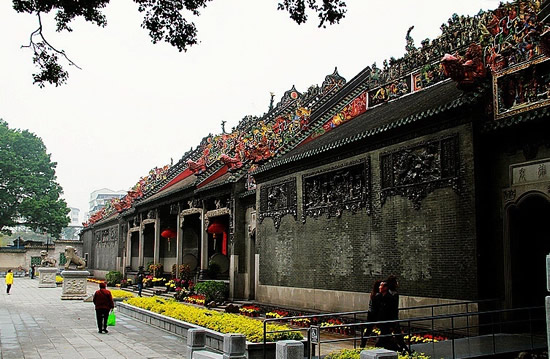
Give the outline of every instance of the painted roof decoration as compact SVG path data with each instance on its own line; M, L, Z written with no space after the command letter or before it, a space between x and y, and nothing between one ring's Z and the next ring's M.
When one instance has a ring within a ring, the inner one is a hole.
M434 40L424 39L417 48L412 37L413 25L406 32L405 54L401 58L385 60L379 68L376 63L369 66L348 82L335 71L326 77L321 86L313 85L303 94L293 86L274 107L272 94L269 111L261 116L245 116L231 132L205 136L198 146L187 151L176 164L153 169L134 186L123 199L113 201L105 209L93 215L87 224L91 224L132 207L136 202L147 198L192 175L197 176L192 184L198 188L209 183L220 184L237 181L245 176L248 190L255 188L253 174L260 166L287 153L297 147L314 140L371 109L399 99L415 92L423 90L444 80L449 77L457 82L458 87L463 90L475 89L488 78L488 74L501 72L550 52L550 30L536 18L541 5L539 0L517 0L490 11L480 11L476 16L461 16L454 14L440 27L441 35ZM539 100L544 88L544 100L548 99L550 77L538 84L532 98ZM517 99L496 100L504 112L515 108ZM495 84L494 97L502 93ZM508 83L502 87L508 89L512 86Z
M331 94L341 88L345 83L345 79L339 75L336 69L333 74L327 76L321 87L315 85L310 87L306 93L300 93L294 86L289 90L285 92L280 101L272 111L260 118L247 117L233 132L228 134L210 135L200 144L201 152L198 158L187 160L188 167L195 174L200 175L205 172L207 168L217 163L227 165L229 172L239 169L247 162L249 168L254 164L261 163L274 157L283 148L291 142L298 133L310 130L309 119L312 109L320 99Z
M166 178L166 174L170 167L168 164L162 167L156 167L150 170L147 176L141 177L137 183L133 186L123 198L113 198L108 202L106 203L105 207L92 214L88 220L89 221L83 223L84 228L104 218L109 217L115 213L119 213L131 207L134 201L142 197L145 192L153 190L159 182Z

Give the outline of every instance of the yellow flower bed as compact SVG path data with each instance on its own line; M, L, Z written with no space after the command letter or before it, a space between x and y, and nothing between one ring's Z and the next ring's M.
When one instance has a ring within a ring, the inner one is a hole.
M258 343L263 341L263 322L236 314L222 313L215 311L193 307L170 299L162 299L158 297L135 297L125 301L127 304L204 327L222 333L240 333L246 336L246 339L251 342ZM267 334L267 341L287 340L288 339L299 340L303 339L302 334L298 331L291 332L271 333ZM282 325L267 324L267 331L286 330L292 329L290 327Z
M363 350L376 349L373 347L368 347L364 349L348 349L336 351L328 354L324 359L360 359L360 352ZM414 352L411 354L398 354L398 359L430 359L430 357L423 353Z
M98 283L98 284L102 282L105 282L105 280L98 279L94 278L87 278L88 283L89 282Z
M63 277L59 276L61 275L56 275L56 284L61 283L63 283Z
M111 290L111 292L113 299L117 299L119 298L126 299L135 297L136 296L132 293L124 290L119 290L113 289L115 290Z

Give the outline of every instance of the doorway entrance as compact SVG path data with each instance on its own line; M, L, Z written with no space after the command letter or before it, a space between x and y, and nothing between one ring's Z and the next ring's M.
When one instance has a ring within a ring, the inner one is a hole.
M520 199L516 205L511 206L508 210L508 227L510 251L511 297L512 307L543 306L547 294L546 283L546 255L550 253L550 232L547 226L550 220L550 200L542 194L531 193Z

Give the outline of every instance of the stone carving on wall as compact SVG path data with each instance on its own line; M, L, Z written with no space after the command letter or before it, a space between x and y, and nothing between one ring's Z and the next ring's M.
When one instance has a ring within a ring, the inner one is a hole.
M109 236L110 241L116 241L118 238L118 228L117 226L113 226L112 228L111 226Z
M302 221L305 222L307 217L317 218L323 215L329 217L340 217L345 209L355 213L362 208L366 208L367 212L370 216L371 207L370 202L370 158L367 158L365 161L339 169L326 171L312 175L304 176L302 181L303 205Z
M196 199L192 199L187 201L188 208L196 208L200 207L199 201Z
M437 188L446 187L451 187L458 193L459 154L458 135L454 135L446 138L421 143L413 146L400 149L393 152L381 154L380 158L381 166L381 201L383 205L387 197L398 195L406 197L412 201L415 209L420 209L421 202L426 196Z
M516 197L516 190L514 189L507 189L503 191L504 202L505 201L507 202L514 201Z
M282 217L288 214L292 215L297 220L297 204L296 181L294 177L292 179L272 184L266 186L262 186L260 193L260 209L258 217L260 224L265 218L270 217L273 219L276 230L279 229Z
M169 211L171 215L175 215L178 214L179 210L179 205L177 204L171 204L169 208Z

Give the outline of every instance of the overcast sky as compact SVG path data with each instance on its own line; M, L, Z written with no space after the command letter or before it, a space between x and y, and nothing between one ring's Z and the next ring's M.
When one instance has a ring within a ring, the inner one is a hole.
M90 193L97 189L128 190L153 167L176 162L189 148L197 146L204 136L221 132L221 121L227 121L226 130L230 130L246 115L260 115L267 111L271 92L275 92L275 104L293 84L301 93L314 84L320 84L337 66L339 74L349 80L365 67L376 61L380 67L384 59L401 57L405 51L405 36L409 26L416 26L411 34L417 47L427 37L432 39L440 34L439 26L453 14L474 15L481 9L495 9L499 2L495 0L379 1L347 0L348 12L341 24L319 29L314 13L306 25L297 26L284 11L276 11L278 0L213 0L196 20L200 43L184 54L164 43L152 44L146 30L140 27L142 18L131 0L112 0L105 10L108 24L104 29L79 20L72 23L73 33L56 33L52 15L43 19L47 39L56 47L64 50L83 70L67 67L70 73L68 83L61 87L40 88L32 83L31 74L35 71L30 50L21 48L37 25L37 17L13 11L10 0L0 1L0 116L13 128L27 129L41 137L57 166L57 176L69 205L87 212Z

